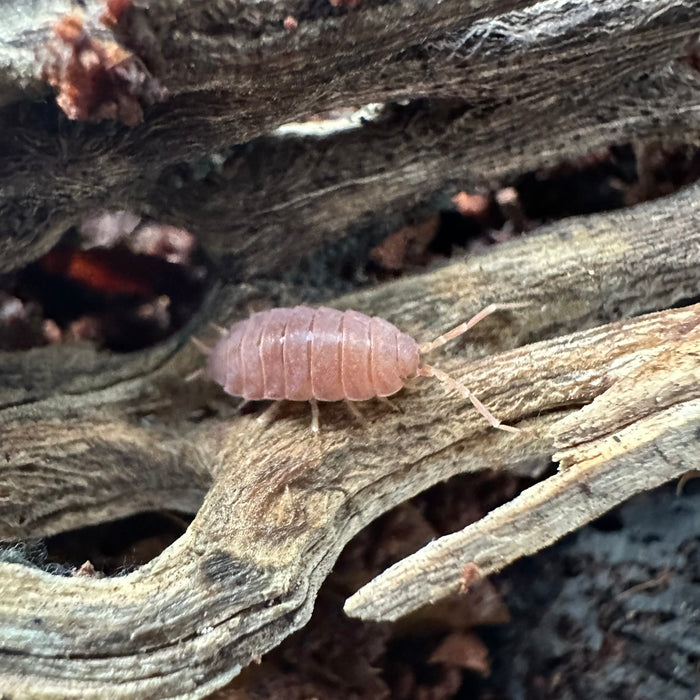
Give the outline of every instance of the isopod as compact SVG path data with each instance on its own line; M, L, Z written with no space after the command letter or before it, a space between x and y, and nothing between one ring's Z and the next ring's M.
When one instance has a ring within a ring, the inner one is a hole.
M471 402L477 410L493 427L512 432L519 430L502 424L466 387L444 372L420 361L422 356L466 332L485 317L501 309L519 307L521 304L491 304L467 321L430 342L421 344L386 320L352 310L342 311L325 307L276 308L252 314L249 318L233 324L230 330L219 328L222 337L212 349L193 338L198 348L208 356L204 374L221 385L226 393L250 400L279 400L310 401L312 409L312 430L318 431L318 401L360 401L391 396L401 390L408 379L418 376L433 377Z

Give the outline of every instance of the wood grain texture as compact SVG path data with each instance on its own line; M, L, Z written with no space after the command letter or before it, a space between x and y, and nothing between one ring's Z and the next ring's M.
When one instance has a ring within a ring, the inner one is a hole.
M171 94L168 100L147 110L145 122L134 129L111 122L101 126L70 123L50 104L17 99L0 110L0 151L6 154L0 167L0 212L6 231L0 242L0 270L16 269L51 248L66 229L97 207L125 208L190 228L220 265L223 274L241 281L259 275L275 275L301 257L350 235L376 240L396 226L406 209L425 206L435 193L458 182L463 188L634 139L668 138L693 140L700 134L697 73L678 60L692 50L700 9L693 0L609 0L592 4L584 2L494 0L468 3L450 0L427 7L412 1L364 5L350 13L327 13L299 8L303 21L292 36L280 24L293 7L222 1L215 3L151 2L130 21L140 28L137 36L119 36L122 42L137 44ZM277 125L325 110L393 99L412 99L405 108L390 108L376 124L324 138L262 137ZM42 67L19 59L15 45L41 56L51 28L17 11L17 22L0 23L0 48L19 89L28 70ZM219 170L184 166L218 150L226 160ZM71 4L47 1L46 20Z
M620 228L611 227L592 244L591 231L608 216L567 222L539 235L435 272L337 300L337 306L394 308L415 335L423 324L427 337L454 322L450 315L478 307L471 285L486 283L490 298L533 301L533 306L486 320L475 331L470 348L437 355L434 362L464 381L500 416L524 428L518 437L492 431L464 401L444 395L442 388L425 380L398 396L401 414L368 403L369 425L357 426L340 408L323 407L321 440L311 439L306 406L291 406L265 431L249 416L220 416L204 423L187 423L185 409L214 396L204 383L170 396L168 408L151 411L146 421L132 414L135 396L151 396L157 406L157 386L173 386L162 378L175 371L181 377L184 358L177 355L154 372L101 389L13 406L0 413L0 423L13 437L2 473L4 539L31 537L124 514L145 506L172 507L184 498L182 484L189 478L202 489L214 482L188 532L154 561L128 576L105 580L57 577L17 563L0 565L0 626L9 631L0 642L0 681L15 697L110 696L201 697L308 620L316 591L348 538L381 513L451 474L488 468L524 472L552 457L557 424L611 389L629 373L683 341L699 322L699 307L673 310L560 336L562 326L593 326L601 313L601 299L611 303L617 289L628 310L668 305L697 285L700 246L691 238L669 286L662 283L670 268L656 270L657 284L631 284L638 274ZM563 488L561 523L581 523L636 491L680 473L685 463L658 468L650 461L643 481L637 473L643 452L630 451L629 460L585 467L594 489L578 519L571 519ZM659 426L659 439L673 441L698 416L687 396L675 395L669 407L643 416L640 431L649 421ZM655 221L664 223L649 240L661 250L671 250L677 233L664 215L687 194L642 207L649 232ZM530 537L492 558L496 566L547 542ZM515 502L505 523L513 530L542 515ZM557 493L558 482L576 483L573 467L541 486L547 493ZM558 321L552 330L552 310L541 303L535 279L549 291ZM608 479L603 498L593 477L599 468ZM530 264L508 274L519 249ZM55 416L50 430L31 427L48 414ZM589 283L572 287L577 269L584 270ZM22 464L37 470L37 480L24 477ZM615 216L639 217L639 211L631 210ZM524 345L537 335L550 338ZM576 264L565 262L577 249ZM79 503L70 498L79 486ZM576 228L581 236L561 234Z
M348 603L348 611L370 617L392 617L456 586L467 558L492 571L548 542L644 488L673 478L684 469L697 428L697 305L673 309L700 298L700 186L628 210L566 220L471 259L343 297L313 266L315 258L342 260L348 245L355 258L409 215L434 206L445 193L634 139L698 139L698 77L680 58L691 50L700 18L700 4L692 0L511 1L367 2L355 11L339 12L313 2L140 2L117 37L136 51L171 91L168 100L149 109L138 127L68 122L48 99L39 62L54 21L74 8L63 0L40 0L0 20L0 270L15 270L45 252L85 213L99 207L125 207L190 227L211 259L216 280L197 318L161 346L125 355L56 346L0 355L0 539L10 544L0 554L0 692L11 698L202 698L307 622L319 587L348 539L371 520L420 491L457 473L487 469L538 475L556 452L563 470L454 539L429 582L418 576L415 597L398 595L390 572ZM203 361L186 342L213 320L224 325L247 316L249 304L294 305L313 292L328 305L380 315L420 341L435 337L492 301L525 302L524 308L491 316L464 339L431 356L431 362L465 382L498 417L524 428L518 437L490 430L471 407L426 379L398 394L399 413L368 403L368 426L357 426L339 405L322 408L320 440L311 439L307 406L289 404L265 430L212 383L182 380ZM187 533L147 565L126 576L106 579L55 576L28 564L11 544L156 508L199 510ZM356 130L317 138L271 136L277 125L326 109L401 98L408 101ZM301 20L296 34L284 33L280 23L290 11ZM219 149L220 167L202 166L197 159ZM544 517L555 523L547 537L537 531Z
M560 465L560 473L524 491L518 497L458 533L442 537L387 570L348 599L344 608L349 615L376 620L393 620L434 601L465 589L464 568L473 565L482 577L503 569L515 558L534 553L593 520L636 493L649 490L694 469L700 425L700 307L696 306L690 315L681 314L679 327L666 336L671 313L658 316L663 326L658 332L663 339L655 348L638 349L632 357L624 358L606 379L612 386L583 408L549 427L554 443L566 448L552 456ZM596 342L596 353L604 347Z

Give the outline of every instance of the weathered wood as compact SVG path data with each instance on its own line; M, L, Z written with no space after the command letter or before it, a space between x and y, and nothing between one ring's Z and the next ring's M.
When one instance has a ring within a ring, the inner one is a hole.
M449 0L427 7L412 1L364 6L343 14L298 10L303 19L295 35L284 33L280 22L295 6L221 1L214 4L151 2L130 24L141 27L137 44L160 70L152 69L171 93L167 101L150 109L143 125L131 128L111 122L99 126L69 123L51 104L15 101L0 110L0 211L5 233L0 242L0 271L17 268L49 249L66 229L96 207L127 208L190 227L221 264L222 273L242 281L258 274L275 275L299 258L347 235L379 238L410 207L425 203L441 188L483 182L636 138L694 139L699 134L697 75L678 59L687 52L700 20L700 5L692 0L609 0L597 3ZM315 139L270 137L235 149L221 170L201 181L202 170L181 165L264 133L287 121L325 109L409 97L427 97L355 132ZM0 22L0 45L18 86L34 85L42 66L26 63L27 53L43 56L49 28L37 26L33 16L16 9L17 23ZM53 17L63 3L47 1L42 18ZM100 15L91 4L88 16ZM25 74L34 68L33 83Z
M517 437L490 430L469 406L425 380L397 398L402 414L371 404L365 410L371 422L358 427L340 407L323 406L321 439L310 437L308 408L291 406L264 431L252 416L220 417L201 424L187 423L186 412L216 390L196 383L178 395L170 392L192 356L188 348L153 373L100 389L8 407L0 415L4 433L14 435L1 473L4 539L32 536L129 512L125 497L151 491L150 505L173 506L190 469L202 488L212 473L214 483L189 531L158 558L132 574L114 579L59 578L29 567L10 563L0 566L0 683L16 697L180 696L201 697L308 620L316 591L348 538L379 514L451 474L488 468L521 472L550 459L553 449L553 426L601 394L629 368L682 340L698 322L698 306L653 315L557 338L561 326L592 325L599 316L617 314L603 305L615 299L628 311L667 305L697 289L700 244L691 234L681 264L652 266L672 254L677 227L689 222L665 217L687 194L616 214L617 221L644 213L649 242L660 252L649 257L646 278L630 260L635 248L625 241L624 228L605 224L607 215L574 220L469 261L337 301L381 313L393 307L404 328L427 338L488 299L531 300L533 306L485 320L471 338L476 345L465 354L475 356L544 336L551 339L466 363L462 351L437 356L434 362L465 381L498 416L524 428ZM133 412L141 398L159 403L158 386L168 387L169 406L151 409L146 422ZM619 498L610 493L601 502L589 495L588 515L597 513L595 503L610 507L632 491L620 487ZM64 498L82 483L80 506L69 498L53 513L51 499ZM34 465L43 478L32 483L22 476L21 464ZM638 487L671 477L655 470ZM35 428L54 419L50 435ZM509 558L519 553L516 540ZM546 289L551 307L542 303ZM477 283L482 296L473 300Z
M700 317L696 312L688 321L686 334L629 358L607 381L614 384L587 406L550 426L554 443L575 445L553 455L554 460L560 462L560 473L524 491L520 496L458 533L442 537L387 570L348 599L344 608L348 614L372 620L392 620L468 586L464 576L465 566L474 567L478 578L501 570L516 558L536 552L594 519L638 492L649 490L694 469L700 425Z
M152 562L127 576L110 579L57 577L22 562L19 551L4 550L0 564L0 691L10 697L202 697L307 621L318 588L347 540L372 519L423 489L456 473L486 469L535 472L559 450L566 469L461 536L472 543L458 553L490 570L474 549L478 533L516 533L545 515L555 523L550 540L639 490L677 475L697 415L695 338L699 308L669 309L700 294L700 188L608 215L572 219L464 262L335 300L332 283L311 291L279 277L306 256L342 258L344 241L355 255L390 230L407 209L421 208L453 187L496 179L632 138L695 139L699 134L697 74L681 61L700 22L700 3L690 0L519 1L515 0L367 3L351 12L287 2L151 2L134 10L114 32L171 91L164 102L147 109L143 125L70 123L49 100L40 76L52 22L74 9L64 0L43 0L28 9L0 6L0 53L0 270L14 270L47 250L82 215L98 206L125 207L189 226L213 261L218 279L199 315L175 337L153 349L127 355L56 346L0 355L0 539L16 542L153 508L200 509L188 532ZM341 407L323 406L321 438L311 439L307 407L289 404L266 430L211 383L182 381L202 361L186 341L210 319L225 323L246 315L248 302L295 303L313 294L328 303L382 315L421 340L437 335L491 301L527 301L522 311L497 314L431 361L462 379L499 417L524 428L517 437L490 430L469 406L427 381L416 382L396 398L401 414L368 404L369 425L357 426ZM354 131L314 138L272 136L272 127L319 110L400 98L414 101ZM377 593L377 608L366 607L367 589L347 605L360 615L390 616L455 587L456 561L446 561L436 588L422 585L411 599ZM491 551L498 567L548 542L525 531ZM225 158L219 170L193 162L218 148ZM297 33L284 33L281 22L289 12L301 19ZM89 2L86 14L94 24L103 7ZM661 308L661 313L604 325ZM679 462L658 460L659 449ZM114 38L105 26L95 36Z
M235 424L223 439L219 455L226 465L187 534L150 564L125 578L94 580L58 578L24 566L5 564L0 571L0 618L3 630L2 682L18 697L87 696L200 696L224 681L307 619L318 587L346 540L372 517L431 484L465 469L506 468L548 454L549 430L559 418L562 404L598 394L612 370L699 322L697 306L516 350L466 367L480 389L491 389L492 402L509 373L520 376L515 389L500 390L498 405L518 403L518 414L543 409L543 415L520 423L525 430L521 437L485 431L469 409L432 391L404 397L405 416L384 415L358 436L350 430L327 425L323 441L315 445L306 428L290 429L289 420L273 425L260 440L260 429L236 430ZM580 522L594 516L601 501L608 508L630 493L632 479L635 491L682 472L684 462L666 462L661 471L649 462L647 478L640 479L638 462L619 472L613 459L605 497L585 491L586 508ZM698 403L686 405L677 420L698 421ZM399 439L403 448L392 463L384 457ZM519 532L527 523L515 517L508 522L509 531ZM590 371L582 386L579 365L583 353ZM435 416L449 414L436 431ZM663 416L657 420L661 429L670 425ZM532 534L524 551L533 551ZM524 398L522 390L526 383L532 388ZM139 670L147 666L151 672L143 677Z

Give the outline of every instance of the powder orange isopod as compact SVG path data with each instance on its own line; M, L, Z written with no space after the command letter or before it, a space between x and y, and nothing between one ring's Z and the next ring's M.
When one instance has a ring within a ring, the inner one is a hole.
M520 304L492 304L476 314L473 318L430 342L421 345L388 321L352 310L344 311L323 307L276 308L252 314L248 319L234 323L230 330L220 329L222 337L212 349L195 340L198 347L208 355L205 373L231 395L251 400L271 399L278 400L311 401L313 415L312 429L318 431L318 401L359 401L392 395L399 391L410 377L432 376L469 400L493 427L512 432L519 432L516 428L501 424L467 388L442 371L421 362L421 356L464 333L489 314L501 309L519 307Z

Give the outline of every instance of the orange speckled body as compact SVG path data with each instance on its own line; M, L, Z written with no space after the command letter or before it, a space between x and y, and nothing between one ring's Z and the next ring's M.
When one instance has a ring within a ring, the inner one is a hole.
M326 307L314 308L299 306L292 308L278 308L253 314L250 318L234 324L227 335L218 342L208 357L207 373L230 394L252 400L269 399L335 401L343 399L358 401L393 395L402 388L407 378L418 374L420 353L416 341L387 321L351 310L344 312Z

